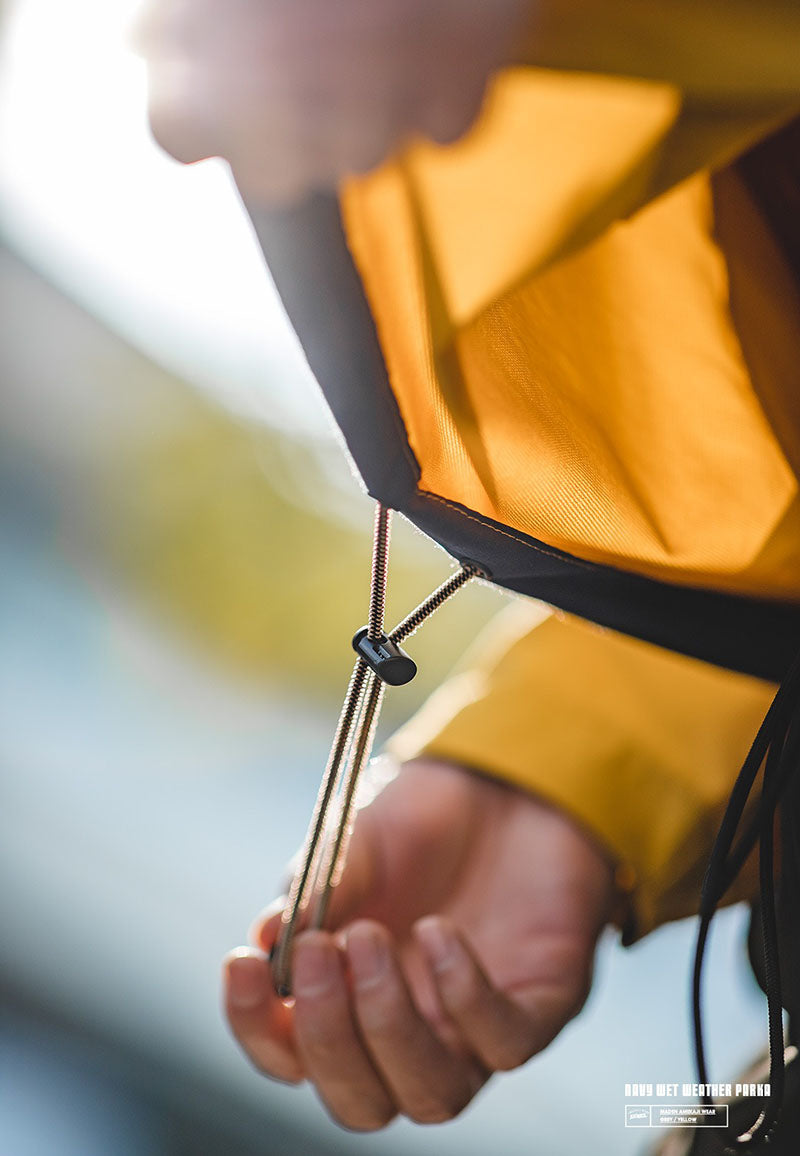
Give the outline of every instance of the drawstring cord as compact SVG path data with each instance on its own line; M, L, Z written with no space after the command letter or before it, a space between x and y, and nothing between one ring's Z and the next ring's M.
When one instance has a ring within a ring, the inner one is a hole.
M734 785L712 850L703 885L692 984L692 1003L696 1061L700 1085L708 1085L701 1010L702 969L710 925L718 907L757 841L759 845L760 900L764 965L764 981L768 1010L770 1069L770 1093L763 1111L749 1130L730 1141L729 1152L754 1151L769 1141L779 1121L783 1101L785 1061L778 922L776 914L774 844L775 814L800 762L800 655L788 671L760 727ZM786 810L798 801L794 790L782 806L783 832L790 833L791 847L782 847L784 878L789 854L796 849L798 816ZM736 842L737 835L752 789L762 764L764 768L761 797L755 812ZM712 1107L712 1097L703 1095L703 1103Z
M291 949L300 927L323 927L333 887L338 883L345 861L357 784L371 753L386 684L401 685L413 679L417 666L399 647L446 601L482 570L466 562L387 635L384 626L391 511L379 503L376 509L368 622L352 639L357 655L297 869L294 875L271 958L274 986L280 998L291 996ZM769 1019L770 1093L764 1110L748 1131L731 1141L729 1151L739 1153L756 1150L769 1141L779 1121L784 1089L784 1045L778 927L775 902L774 823L776 812L800 760L800 655L784 679L760 727L734 785L711 855L703 884L692 983L692 1003L698 1083L709 1086L704 1044L701 1005L703 963L711 922L727 891L758 840L765 985ZM798 816L789 814L783 805L784 843L790 833L791 845L781 849L800 861L797 832ZM737 837L751 792L763 764L762 794L754 815ZM797 806L800 785L789 800ZM713 1106L711 1096L703 1095L703 1104Z
M481 571L474 565L464 564L387 635L384 626L391 511L379 503L376 507L368 624L354 635L353 646L358 656L350 679L298 866L294 875L271 958L274 986L280 998L291 996L291 948L300 927L323 927L333 887L338 883L345 862L357 784L370 756L386 685L401 685L413 679L417 667L400 647L432 613Z

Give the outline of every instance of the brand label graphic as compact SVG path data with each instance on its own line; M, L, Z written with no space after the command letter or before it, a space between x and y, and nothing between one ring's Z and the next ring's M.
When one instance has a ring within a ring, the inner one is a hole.
M693 1104L638 1104L625 1104L625 1127L635 1127L654 1128L663 1127L724 1128L728 1126L728 1104L710 1106Z

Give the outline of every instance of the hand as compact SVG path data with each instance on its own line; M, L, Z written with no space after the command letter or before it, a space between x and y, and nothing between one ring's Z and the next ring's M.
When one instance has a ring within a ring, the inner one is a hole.
M332 189L346 172L368 170L415 133L444 143L466 132L479 111L489 74L509 56L516 28L530 4L527 0L244 0L149 0L135 37L148 65L151 125L158 142L178 159L189 162L217 154L229 160L245 196L264 203L294 199L313 189Z
M293 957L294 1003L284 1003L275 996L267 957L280 921L280 900L253 925L254 948L241 948L226 959L227 1011L234 1034L255 1065L269 1075L287 1081L311 1080L331 1114L346 1127L362 1130L381 1128L399 1112L419 1122L443 1121L457 1115L494 1071L514 1068L544 1048L581 1008L589 991L596 938L611 915L615 897L612 865L591 840L562 814L527 794L453 766L423 761L407 764L379 796L357 815L347 865L329 909L330 932L307 931L298 936Z

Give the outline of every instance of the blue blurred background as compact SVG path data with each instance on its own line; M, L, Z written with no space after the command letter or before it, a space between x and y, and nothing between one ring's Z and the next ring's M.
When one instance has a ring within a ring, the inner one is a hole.
M543 1057L491 1084L461 1119L429 1130L398 1122L378 1136L349 1136L330 1124L309 1090L274 1086L250 1071L227 1035L218 1007L218 962L269 898L305 827L349 666L348 639L365 614L371 514L280 309L226 169L214 161L185 170L159 152L146 131L142 67L125 45L134 0L8 0L2 5L0 333L0 979L0 1152L5 1156L234 1156L277 1152L474 1153L621 1156L642 1150L641 1133L623 1128L624 1082L693 1079L686 995L692 925L672 925L624 953L609 936L601 948L595 991L585 1012ZM712 1071L730 1078L762 1042L762 1008L743 957L744 913L732 910L719 920L708 976ZM498 592L471 588L414 642L423 677L391 698L384 731L408 716L505 600ZM449 570L446 556L401 524L393 553L390 614L399 616Z

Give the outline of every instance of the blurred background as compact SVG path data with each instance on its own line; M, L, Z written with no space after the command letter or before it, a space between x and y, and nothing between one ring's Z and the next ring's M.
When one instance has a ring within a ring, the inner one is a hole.
M309 1090L274 1086L251 1072L229 1039L219 1011L218 962L274 893L285 862L303 835L352 658L348 640L366 614L372 509L355 478L277 301L225 166L215 161L184 169L159 152L146 130L143 69L126 42L135 0L6 0L0 7L0 325L0 1069L0 1152L5 1156L253 1156L287 1152L456 1153L634 1154L643 1134L622 1127L625 1081L693 1080L686 995L692 926L672 925L625 953L609 937L600 951L597 985L587 1009L544 1056L491 1084L461 1119L429 1131L400 1121L378 1136L349 1136L330 1124ZM718 921L708 976L712 1072L729 1078L762 1041L762 1008L742 958L743 912L733 910ZM422 677L389 697L383 733L409 715L506 599L488 588L469 588L413 641ZM389 617L399 617L448 573L450 561L410 527L399 524L392 558Z

